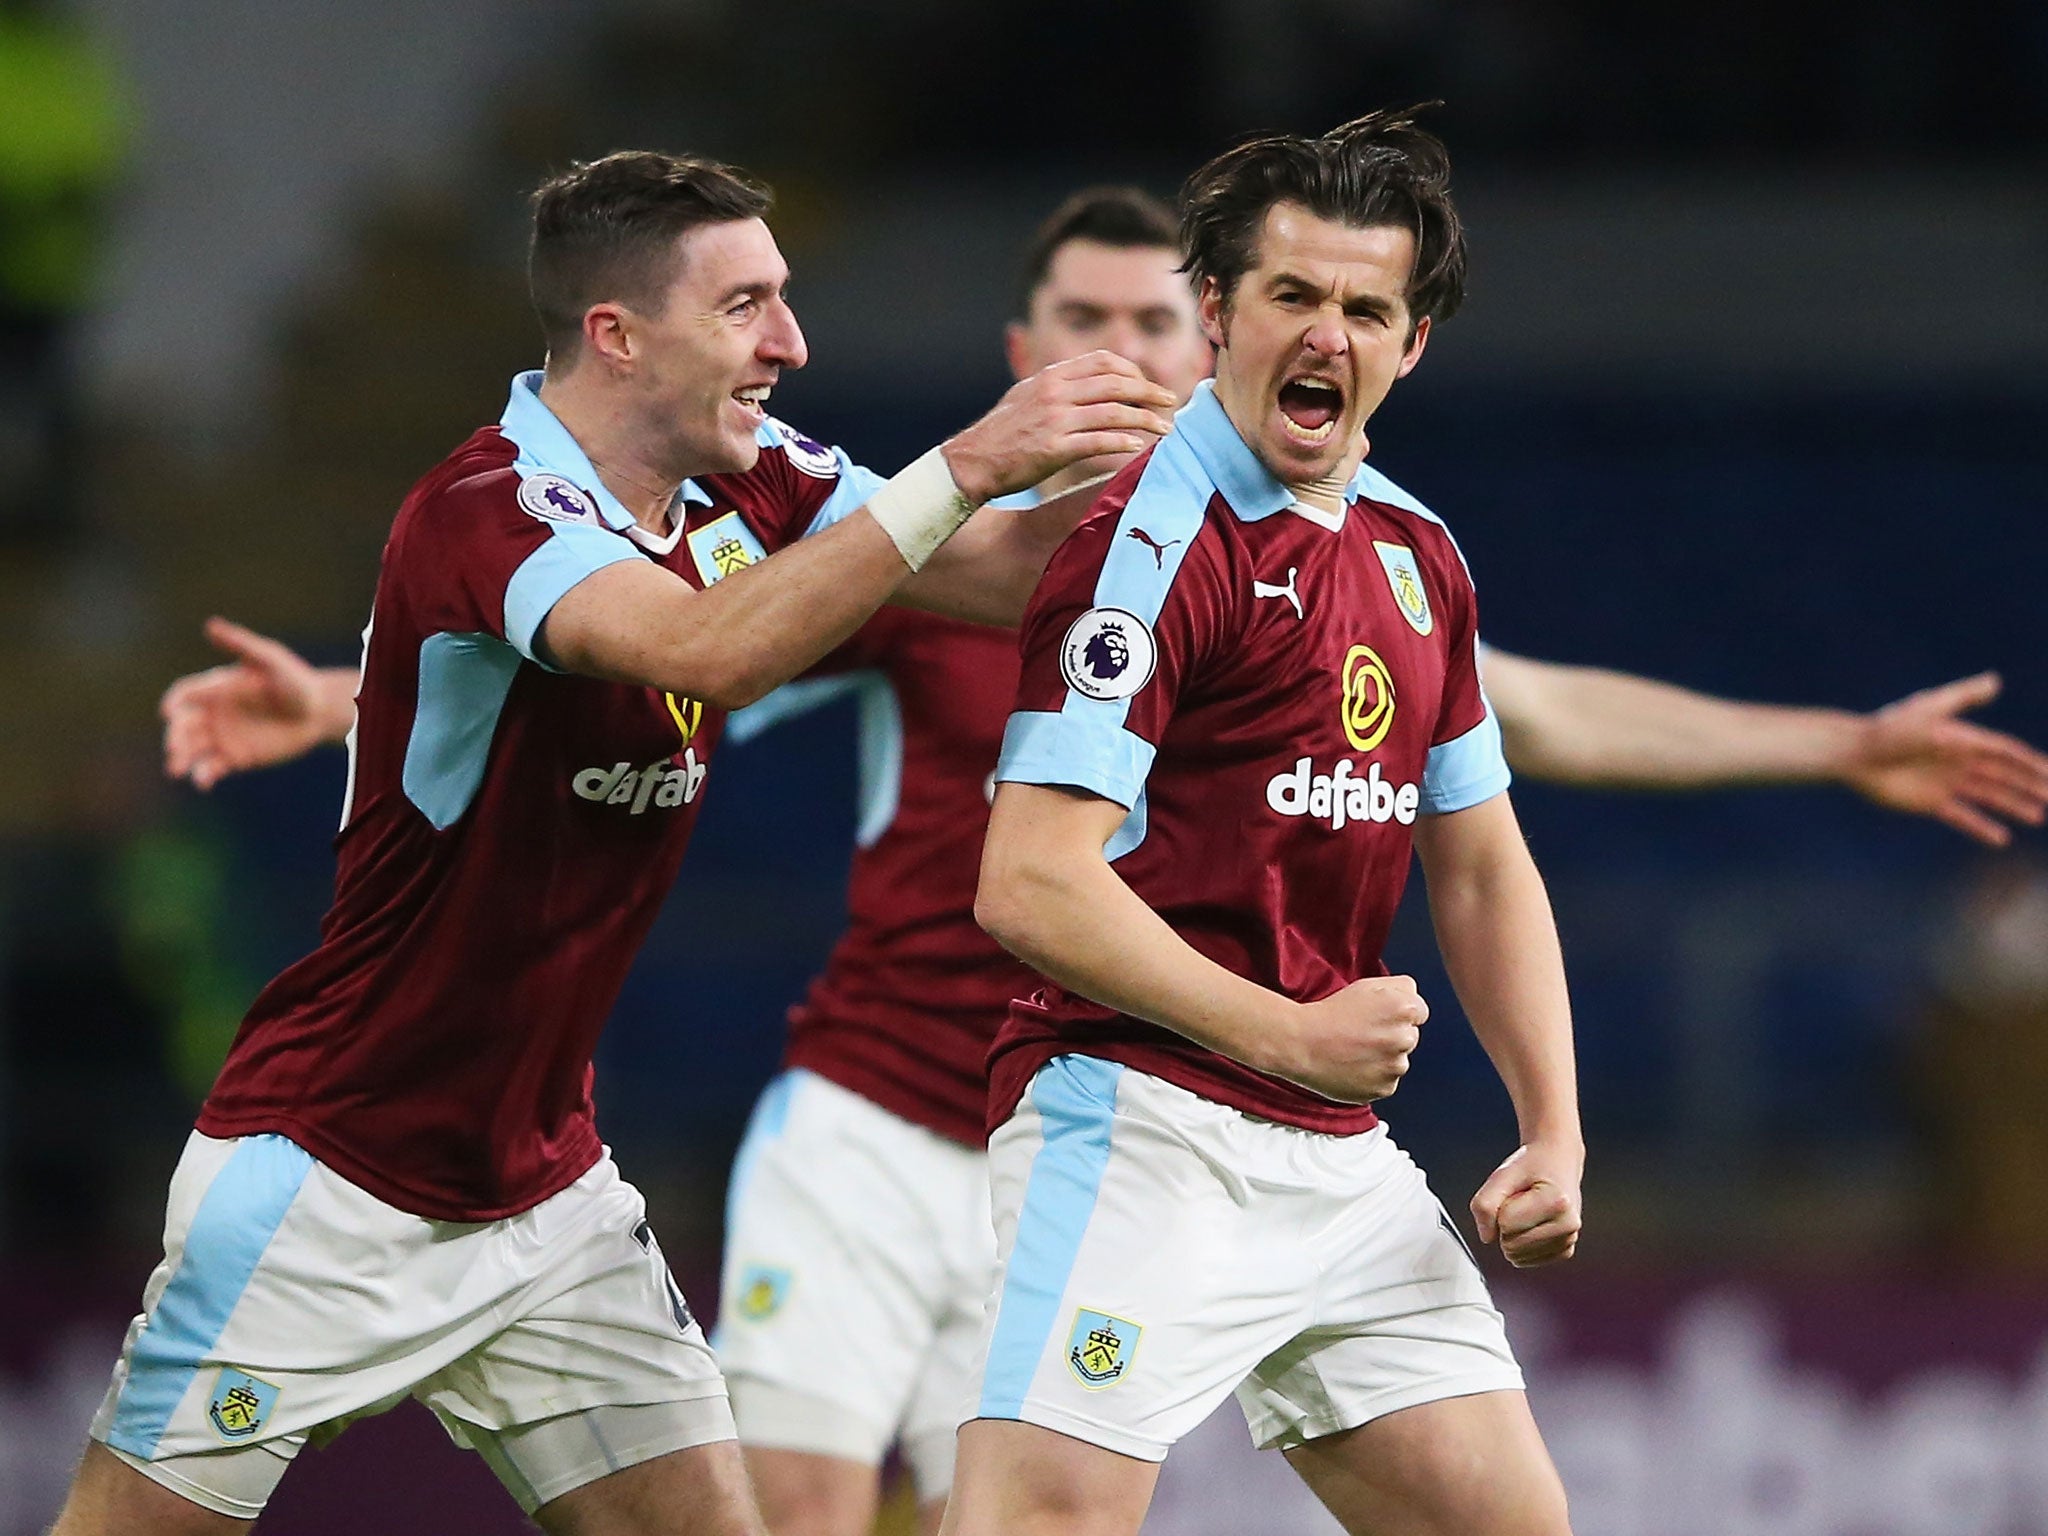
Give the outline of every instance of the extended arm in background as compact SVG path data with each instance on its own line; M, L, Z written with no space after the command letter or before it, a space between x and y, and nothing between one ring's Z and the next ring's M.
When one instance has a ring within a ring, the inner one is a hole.
M1414 844L1422 864L1438 947L1461 1005L1510 1094L1517 1113L1521 1144L1473 1196L1472 1209L1482 1242L1500 1241L1503 1255L1520 1267L1571 1257L1580 1227L1580 1185L1585 1155L1577 1102L1570 1008L1556 928L1543 883L1528 853L1508 796L1499 794L1464 810L1417 818Z
M1110 477L1099 476L1027 508L983 507L936 553L924 569L903 582L892 600L902 605L1005 628L1017 627L1051 555L1086 515Z
M1021 960L1059 985L1107 1006L1163 1026L1219 1053L1339 1100L1363 1102L1387 1096L1404 1073L1427 1011L1408 977L1368 978L1314 1004L1299 1004L1232 972L1192 948L1128 886L1104 857L1103 846L1127 817L1127 808L1088 791L1007 781L997 786L974 909L978 923Z
M218 616L206 621L205 635L234 661L176 680L163 695L159 709L164 722L164 764L168 776L187 779L205 791L233 773L295 760L324 742L341 742L353 726L358 675L353 668L316 668L281 643Z
M1741 703L1620 672L1533 660L1487 647L1483 663L1485 687L1502 726L1506 754L1516 773L1584 788L1682 790L1765 783L1837 782L1888 809L1930 817L1991 846L2004 846L2011 836L2007 821L2039 826L2048 812L2048 757L2019 740L1958 717L1997 698L2001 680L1991 671L1918 692L1873 713Z

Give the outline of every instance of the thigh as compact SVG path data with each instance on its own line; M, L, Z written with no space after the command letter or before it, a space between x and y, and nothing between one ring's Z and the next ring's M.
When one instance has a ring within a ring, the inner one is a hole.
M502 1293L477 1259L488 1228L446 1229L396 1210L343 1180L284 1137L220 1140L194 1135L172 1180L165 1230L165 1256L145 1290L143 1312L134 1320L90 1433L145 1475L218 1512L253 1519L286 1466L311 1433L397 1402L414 1383L489 1333Z
M990 1178L1001 1271L987 1317L985 1362L972 1410L977 1418L1032 1423L1126 1455L1158 1462L1266 1357L1305 1326L1315 1276L1297 1236L1301 1212L1292 1194L1253 1187L1238 1171L1248 1155L1243 1133L1261 1129L1237 1114L1146 1076L1091 1058L1067 1056L1042 1067L1017 1112L990 1143Z
M766 1527L777 1536L869 1536L880 1503L881 1469L868 1463L815 1453L745 1445L742 1452Z
M1352 1536L1570 1536L1563 1489L1521 1391L1495 1391L1431 1402L1395 1412L1339 1434L1313 1440L1287 1451L1290 1464Z
M1482 1274L1413 1162L1380 1130L1312 1148L1323 1162L1316 1246L1323 1282L1311 1325L1260 1365L1237 1394L1256 1444L1285 1450L1430 1401L1521 1389L1524 1382Z
M942 1536L1128 1536L1141 1526L1158 1476L1158 1463L1125 1455L1032 1423L978 1419L962 1427L955 1487L940 1528Z
M235 1517L206 1507L123 1461L101 1444L89 1443L50 1536L240 1536L251 1529L251 1519Z
M644 1200L607 1157L563 1193L505 1224L507 1253L536 1256L533 1277L508 1300L490 1336L419 1383L412 1393L433 1410L459 1444L474 1446L555 1425L589 1440L588 1427L597 1426L597 1461L577 1460L569 1470L599 1475L674 1448L733 1436L725 1385L708 1343L668 1269L645 1215ZM567 1491L568 1481L544 1486L531 1478L532 1487L511 1490L531 1507ZM622 1422L598 1410L630 1416L632 1448L604 1427Z
M953 1304L948 1261L963 1190L973 1193L982 1177L977 1156L808 1071L781 1076L765 1093L733 1168L716 1350L733 1384L733 1403L743 1444L877 1464L906 1421L941 1321Z
M996 1243L990 1212L986 1155L975 1154L959 1190L950 1217L949 1299L918 1373L912 1400L905 1414L900 1436L900 1449L922 1505L929 1509L943 1502L953 1479L958 1427L972 1413L974 1388L980 1369L985 1310L998 1270Z
M674 1451L608 1475L549 1501L534 1516L549 1536L762 1536L763 1528L753 1502L737 1443L730 1440Z

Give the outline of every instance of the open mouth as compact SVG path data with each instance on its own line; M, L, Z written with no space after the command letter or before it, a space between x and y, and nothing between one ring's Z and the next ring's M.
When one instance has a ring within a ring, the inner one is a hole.
M763 384L749 386L733 392L732 397L757 423L766 419L765 407L771 392L772 385Z
M1343 394L1340 388L1324 380L1297 377L1284 382L1278 393L1278 407L1291 435L1305 443L1320 443L1327 440L1334 431L1343 408Z

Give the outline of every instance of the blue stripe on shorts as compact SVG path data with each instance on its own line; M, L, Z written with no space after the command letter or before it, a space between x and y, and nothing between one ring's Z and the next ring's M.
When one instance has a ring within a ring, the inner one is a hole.
M1058 1324L1060 1305L1096 1204L1109 1157L1117 1083L1125 1069L1121 1065L1085 1056L1061 1056L1051 1061L1033 1077L1030 1098L1041 1118L1042 1144L1033 1159L1015 1237L1003 1279L997 1321L992 1334L978 1415L990 1419L1018 1419L1049 1338Z
M280 1135L243 1138L210 1184L186 1233L180 1262L133 1346L128 1374L106 1442L145 1461L151 1459L175 1411L219 1339L264 1254L315 1161L308 1152Z

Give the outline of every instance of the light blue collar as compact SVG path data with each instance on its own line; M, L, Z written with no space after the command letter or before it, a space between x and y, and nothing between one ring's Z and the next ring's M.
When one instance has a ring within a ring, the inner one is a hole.
M1246 443L1215 396L1213 380L1203 380L1187 403L1176 415L1174 432L1185 440L1199 463L1241 522L1256 522L1288 508L1296 502L1296 495L1270 472ZM1347 488L1346 502L1357 499L1376 478L1362 463Z
M499 427L519 452L514 467L523 474L543 470L565 477L592 498L611 529L622 531L634 525L635 518L604 485L580 444L549 408L538 398L544 372L534 369L515 376ZM685 480L677 493L680 502L710 506L714 499L693 480Z

